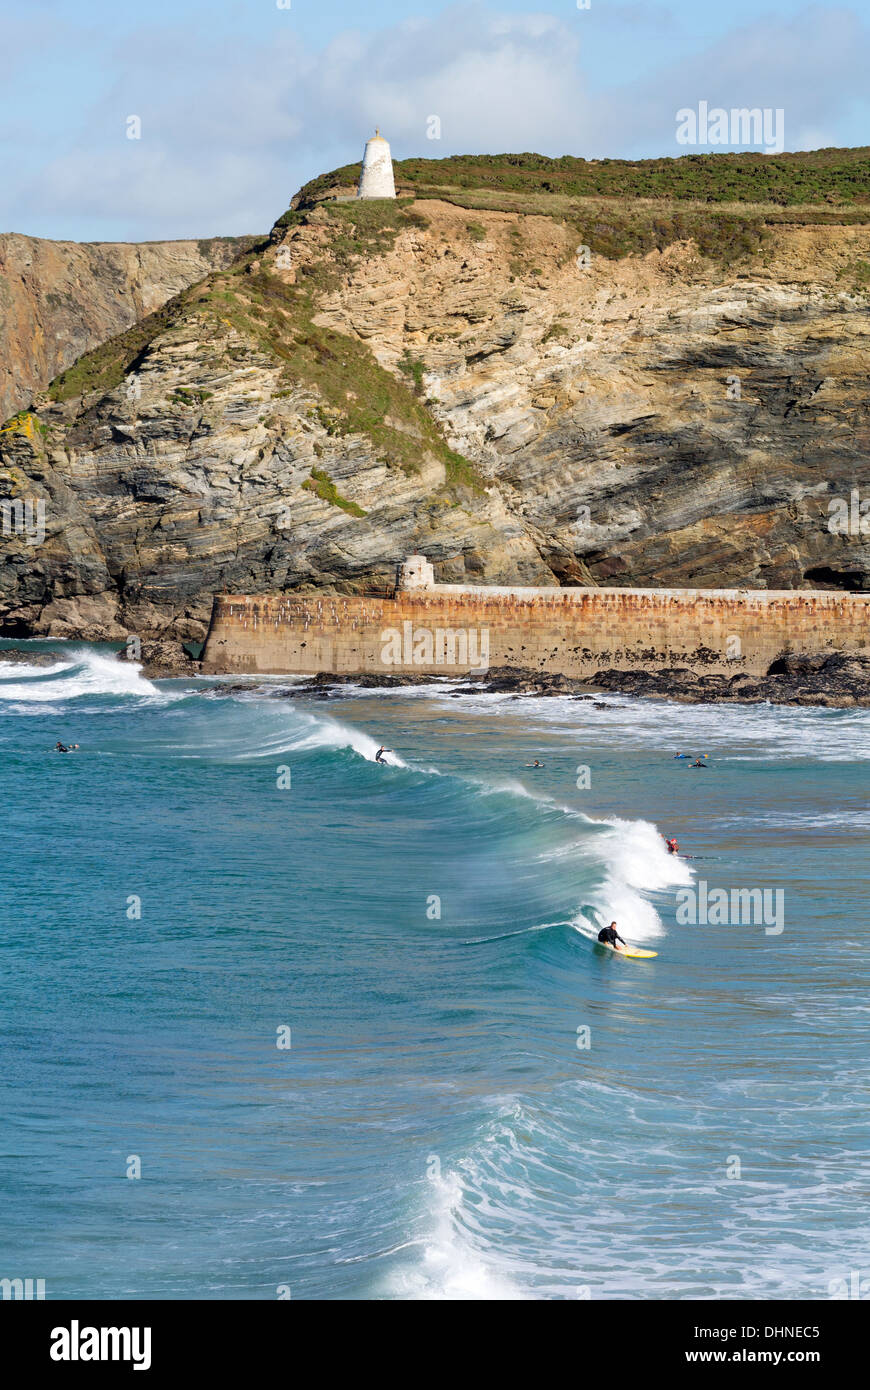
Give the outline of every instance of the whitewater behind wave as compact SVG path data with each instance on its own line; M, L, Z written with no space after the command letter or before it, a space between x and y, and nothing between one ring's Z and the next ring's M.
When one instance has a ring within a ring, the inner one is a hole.
M182 695L183 705L176 705L169 715L177 718L181 737L170 737L161 729L140 739L138 747L130 754L210 761L229 764L244 764L302 754L350 754L374 764L380 743L364 732L331 717L299 711L291 701L253 700L244 696L216 701L188 692ZM386 765L406 769L407 762L393 750L384 754Z
M723 1167L709 1160L721 1144L723 1113L751 1134L757 1153L767 1155L783 1131L799 1153L829 1094L826 1079L806 1093L800 1081L785 1089L771 1077L713 1077L705 1093L685 1095L679 1078L660 1088L632 1085L631 1076L618 1070L606 1075L583 1074L540 1096L491 1096L485 1106L493 1111L442 1165L437 1154L428 1154L426 1191L413 1202L412 1239L392 1253L384 1290L388 1297L426 1300L547 1299L584 1300L676 1297L687 1299L819 1298L829 1289L830 1271L853 1268L868 1237L861 1219L861 1178L841 1153L821 1154L800 1185L784 1181L781 1169L756 1165L744 1175L745 1194L737 1204L724 1191L729 1185Z
M148 699L171 698L143 676L141 665L86 647L69 649L69 658L49 667L26 664L17 665L8 675L0 668L0 703L22 705L64 703L88 697L119 697L132 696Z
M423 1238L413 1243L419 1251L419 1259L413 1264L405 1263L392 1275L388 1291L391 1296L403 1299L427 1301L514 1301L526 1299L529 1295L522 1291L508 1272L499 1269L485 1248L478 1248L471 1232L466 1229L468 1212L466 1184L458 1171L442 1176L436 1173L431 1177L427 1219L429 1229Z
M588 824L607 828L589 841L576 845L576 853L593 855L606 866L602 881L589 896L588 904L609 921L616 920L621 934L636 942L663 936L665 929L658 911L645 894L668 894L677 887L690 885L695 873L684 860L668 853L660 831L653 823L644 820L628 821L618 817ZM582 935L592 939L597 936L597 929L579 910L571 920L571 926Z
M314 726L293 745L297 749L350 749L369 762L374 762L380 745L376 740L362 731L328 717L307 716L302 716ZM395 751L390 750L384 753L384 760L388 765L407 768L409 764Z

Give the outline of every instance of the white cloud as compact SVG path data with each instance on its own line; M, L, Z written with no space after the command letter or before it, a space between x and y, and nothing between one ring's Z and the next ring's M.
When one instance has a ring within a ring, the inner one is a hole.
M292 28L265 44L248 37L227 45L197 26L144 27L111 55L115 78L65 135L65 151L17 180L3 217L7 226L24 226L37 215L63 235L70 224L87 224L93 237L116 235L120 225L135 237L186 236L266 230L304 179L361 156L364 139L379 124L399 157L532 150L593 156L683 153L674 141L676 110L707 99L712 105L785 107L787 149L829 141L863 91L870 55L867 26L849 9L808 9L788 22L768 18L741 27L689 58L662 60L668 44L657 44L644 77L617 90L592 90L584 71L584 19L574 13L511 15L459 4L430 19L409 19L382 31L345 31L318 53L305 48ZM608 8L607 24L636 23L649 13L630 4ZM131 113L143 118L143 140L127 141L124 120ZM427 117L441 117L443 140L426 139ZM664 33L673 16L656 9Z

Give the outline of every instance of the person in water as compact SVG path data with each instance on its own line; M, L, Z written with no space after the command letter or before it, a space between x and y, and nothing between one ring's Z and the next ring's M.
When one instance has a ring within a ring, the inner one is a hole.
M683 759L687 759L691 757L691 755L684 754L680 753L681 754L674 755L674 760Z
M698 758L695 762L690 764L690 769L699 768L703 769L707 768L708 764L704 762L702 758ZM705 757L708 755L704 755Z
M686 859L693 859L695 856L683 853L681 854L678 843L675 838L669 839L665 836L668 854L677 855Z
M386 765L386 760L383 754L394 751L381 746L377 751L375 758L376 762Z
M530 768L542 768L543 764L536 760L533 763L524 765L525 767Z
M598 942L612 946L615 950L620 951L628 945L616 930L617 923L614 921L607 927L602 928L599 932L598 937ZM617 945L617 942L621 942L622 946Z
M70 751L69 747L64 745L58 741L55 746L55 750L62 753L66 753Z

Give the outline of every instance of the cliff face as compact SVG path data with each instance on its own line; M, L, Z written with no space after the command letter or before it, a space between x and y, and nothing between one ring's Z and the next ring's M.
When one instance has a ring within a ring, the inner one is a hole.
M0 234L0 422L29 404L35 394L86 351L116 335L213 270L226 266L241 248L238 238L132 244L55 242L16 234Z
M828 529L828 503L870 480L870 323L867 294L853 289L855 267L870 266L870 231L865 227L801 227L773 229L762 254L724 273L683 243L645 257L575 263L576 238L552 219L475 213L475 241L467 241L468 212L442 204L428 234L408 241L326 300L320 320L364 338L382 362L395 368L405 352L424 360L433 410L456 447L476 460L561 582L784 588L826 583L846 588L870 587L870 537L833 534Z
M0 492L45 501L46 541L34 549L20 535L0 536L0 618L6 631L119 637L124 631L202 637L215 590L247 592L331 586L348 594L387 587L402 556L422 550L445 582L870 588L870 537L828 529L831 499L870 495L870 336L864 268L870 268L870 229L865 225L774 225L761 248L724 267L684 240L639 257L577 259L578 229L555 217L464 208L428 197L411 205L324 205L296 216L261 250L187 294L144 335L134 333L76 366L75 378L35 404L37 423L0 437Z

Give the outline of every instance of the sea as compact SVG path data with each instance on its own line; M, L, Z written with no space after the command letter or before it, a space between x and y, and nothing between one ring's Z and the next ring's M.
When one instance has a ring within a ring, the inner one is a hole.
M346 686L327 700L298 693L295 680L151 679L108 648L48 641L0 643L52 656L50 665L0 663L0 740L4 852L0 861L0 1264L0 1277L45 1279L45 1298L486 1300L827 1299L870 1278L868 911L870 711L689 704L605 694L586 700L458 693L457 683L383 690ZM598 927L613 921L626 941L658 955L628 959L597 945Z

